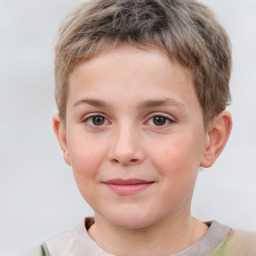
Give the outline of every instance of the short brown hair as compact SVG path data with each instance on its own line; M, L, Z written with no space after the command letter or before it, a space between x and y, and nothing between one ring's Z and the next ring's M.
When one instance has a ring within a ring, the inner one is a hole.
M229 84L231 69L231 48L229 39L223 27L218 23L210 10L202 4L194 0L91 0L84 3L66 18L60 29L55 51L55 62L56 100L61 121L65 120L66 114L66 104L68 96L68 85L69 75L79 63L90 58L100 51L113 48L122 43L127 43L136 47L159 47L164 49L170 57L176 60L182 65L191 69L194 75L195 90L202 108L205 125L225 109L230 99Z

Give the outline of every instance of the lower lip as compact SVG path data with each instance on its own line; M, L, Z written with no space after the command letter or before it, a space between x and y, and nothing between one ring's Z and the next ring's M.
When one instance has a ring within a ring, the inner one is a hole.
M141 191L146 189L153 185L153 183L149 183L131 184L127 185L113 184L105 183L110 189L119 194L124 195L134 194Z

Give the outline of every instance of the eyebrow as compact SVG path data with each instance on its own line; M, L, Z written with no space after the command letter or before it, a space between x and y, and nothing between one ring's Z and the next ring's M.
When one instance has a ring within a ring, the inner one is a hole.
M159 107L162 106L175 106L179 108L185 108L185 105L182 103L172 98L164 98L166 99L152 100L147 100L141 104L140 105L139 107L142 108Z
M96 99L83 99L79 100L72 106L75 107L81 104L86 104L96 107L105 107L107 104L103 101Z
M161 99L151 100L153 99L147 100L145 101L140 104L139 104L138 108L142 109L145 108L157 107L164 106L174 106L183 109L185 108L185 105L182 103L174 99L170 98L164 98L166 99ZM106 107L107 105L104 101L97 99L83 99L79 100L72 106L75 107L81 104L87 104L96 107Z

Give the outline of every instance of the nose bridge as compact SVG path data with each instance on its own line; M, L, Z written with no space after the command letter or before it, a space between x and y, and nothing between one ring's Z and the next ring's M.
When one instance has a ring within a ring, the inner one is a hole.
M139 137L140 132L135 125L127 124L128 123L124 123L118 126L113 136L113 141L109 156L111 161L114 162L126 165L129 164L139 163L140 162L144 159L142 150L140 146L139 139L140 135Z

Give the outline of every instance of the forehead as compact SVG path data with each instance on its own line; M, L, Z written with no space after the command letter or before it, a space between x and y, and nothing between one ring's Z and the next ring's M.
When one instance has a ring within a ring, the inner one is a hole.
M140 49L127 45L121 45L116 48L102 52L78 65L70 75L69 84L69 90L68 105L71 101L73 103L84 97L103 99L111 99L117 101L117 97L124 100L129 103L144 100L149 100L155 98L164 98L168 95L172 98L176 98L179 102L185 101L184 105L192 101L197 101L193 81L193 74L190 70L182 66L175 60L171 60L164 50L157 48Z

